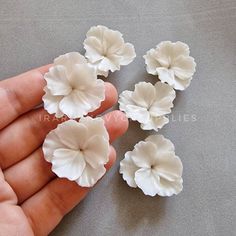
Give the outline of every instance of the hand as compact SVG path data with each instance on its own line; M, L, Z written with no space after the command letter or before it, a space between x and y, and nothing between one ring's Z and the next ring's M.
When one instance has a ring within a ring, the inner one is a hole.
M48 235L68 212L80 202L85 197L90 188L82 188L75 183L68 180L58 178L52 173L50 164L44 160L41 146L47 133L56 127L61 121L50 115L42 108L34 108L42 102L43 90L45 83L43 75L51 65L48 65L0 82L0 236L29 236L33 235L40 236ZM124 133L129 125L122 112L114 111L103 116L105 124L110 136L110 143ZM95 116L103 112L113 106L117 100L117 92L113 85L106 83L106 98L101 107L90 115ZM110 159L106 166L108 170L115 161L116 155L114 148L111 145L110 152Z

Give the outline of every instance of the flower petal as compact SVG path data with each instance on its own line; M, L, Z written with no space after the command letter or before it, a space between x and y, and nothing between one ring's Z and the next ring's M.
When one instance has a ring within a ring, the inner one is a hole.
M162 135L152 135L148 136L145 140L145 141L149 141L154 143L156 145L158 153L161 152L174 152L175 148L172 142L168 139L164 138L164 136Z
M146 122L142 123L141 124L141 129L146 130L153 130L157 131L162 128L165 124L169 123L169 119L167 117L163 116L154 117L150 116L150 117Z
M173 71L174 69L175 76L176 76L180 79L181 79L185 80L190 78L191 77L192 77L195 72L196 62L195 64L194 58L189 56L187 57L183 56L179 56L173 63L172 66Z
M60 101L59 106L60 110L65 113L68 117L72 119L79 118L87 114L91 109L91 105L88 100L85 93L74 90L74 91L69 94L69 95L65 97Z
M139 168L136 166L131 157L132 153L131 151L125 153L125 157L120 163L120 168L119 173L122 174L123 178L127 183L130 187L136 188L137 186L134 180L135 174L135 173Z
M84 42L84 47L86 51L85 56L87 59L88 57L89 62L94 63L103 59L104 55L103 54L103 47L102 42L97 38L92 36L87 38L86 38Z
M178 41L176 43L172 43L173 47L172 49L172 53L173 59L179 57L181 55L187 57L188 57L190 53L189 46L186 44L182 42Z
M120 106L119 107L120 110L125 112L125 113L127 117L142 123L142 122L146 122L149 118L149 113L146 108L143 108L136 105L132 98L132 91L126 91L128 90L124 91L120 94L119 102L118 100Z
M71 86L70 86L66 72L66 68L64 66L60 65L52 67L51 67L48 72L44 75L44 78L47 82L47 87L53 95L68 95L71 91Z
M113 30L109 29L105 29L107 30L104 30L103 41L103 47L107 49L104 52L106 57L107 55L108 59L110 56L115 54L119 54L120 49L123 48L124 42L124 40L121 33L118 31Z
M138 187L143 191L145 195L154 196L159 192L159 184L160 180L159 176L156 176L151 169L147 169L143 168L136 171L135 176L135 181Z
M105 30L109 30L108 29L106 26L100 25L96 25L98 26L92 26L86 34L87 39L89 37L91 37L102 38Z
M83 155L80 151L76 151L68 149L56 149L53 154L53 157L51 161L52 163L52 170L57 176L62 178L66 178L73 181L79 178L81 175L86 165L85 161L84 160Z
M64 96L55 96L51 94L50 90L46 87L44 87L45 94L43 95L42 99L44 103L44 107L50 115L55 113L55 115L58 119L59 118L63 117L64 113L62 112L61 111L59 107L59 103L63 97Z
M56 129L55 129L51 131L47 134L47 135L44 141L42 148L44 155L45 160L49 162L51 162L53 155L54 150L61 148L68 148L61 140L58 136L56 132Z
M87 139L87 132L88 128L84 125L74 120L69 120L65 122L58 125L57 129L55 131L57 135L60 139L63 144L70 149L79 150L79 149L83 149L86 141Z
M145 108L149 108L151 106L155 99L156 94L156 90L154 86L150 83L144 82L139 82L139 83L135 85L135 87L134 91L131 96L132 96L132 100L138 105Z
M80 123L86 126L88 130L87 131L87 139L89 139L93 136L95 135L99 135L103 137L104 139L109 140L109 135L105 127L104 121L103 119L99 117L95 118L92 118L88 116L87 117L83 117L80 119Z
M146 55L143 56L145 60L146 68L146 69L149 74L156 75L158 74L156 69L158 68L156 67L162 67L160 63L157 61L156 57L156 53L155 49L149 49L151 50L147 51Z
M174 79L172 87L177 90L181 90L181 91L186 89L190 84L191 83L192 77L188 79L183 80L178 78L179 77L175 77L175 81Z
M101 71L105 72L109 71L109 70L113 72L120 69L120 67L116 65L118 64L116 63L112 60L108 59L110 58L104 57L100 62L98 65L98 67L97 67L99 71Z
M133 45L130 43L125 43L123 48L121 52L118 53L118 55L121 55L120 65L127 65L131 63L134 59L136 56L135 50Z
M132 159L136 166L140 167L141 168L151 168L151 167L155 162L155 154L157 151L156 146L151 142L139 141L141 142L137 143L134 147L134 149L132 152Z
M156 69L158 74L158 76L162 83L163 81L163 83L166 82L171 86L173 87L175 82L175 80L174 82L175 78L174 72L173 70L162 67L160 67Z
M176 94L173 88L167 84L160 82L158 82L155 84L156 94L155 100L152 104L149 110L150 114L155 117L158 116L164 115L170 113L173 106L173 100L175 99L176 95Z
M76 181L81 187L90 187L94 186L99 179L106 173L106 169L103 165L96 169L92 167L87 163L87 164L82 174Z
M98 135L94 135L88 140L83 150L85 160L90 166L94 168L98 168L101 165L103 165L107 163L109 159L109 141Z
M75 64L83 64L87 63L87 61L84 56L77 52L71 52L60 56L55 59L54 60L54 66L60 65L65 66L67 72L67 76L69 76L72 71Z
M75 64L71 75L69 78L70 82L70 84L74 90L84 91L88 88L97 83L96 82L97 78L95 69L90 66L87 64L77 64L76 66Z
M181 178L177 179L173 182L167 181L166 179L162 178L161 178L159 183L160 187L158 193L159 196L164 196L162 197L168 196L168 197L173 195L174 194L178 194L182 191L183 187L183 179Z
M182 162L181 162L180 158L176 156L174 152L158 152L157 155L156 161L155 170L161 178L163 178L169 181L174 181L177 179L181 178L183 170Z

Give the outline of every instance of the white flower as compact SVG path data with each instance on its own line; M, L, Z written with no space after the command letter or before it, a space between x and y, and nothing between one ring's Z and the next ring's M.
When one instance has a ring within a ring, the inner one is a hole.
M98 25L99 26L94 26L90 28L86 35L86 38L84 42L84 47L86 51L85 56L91 64L91 65L95 67L98 75L102 75L106 77L108 76L109 70L112 72L119 70L121 65L127 65L132 62L136 55L133 45L129 43L125 43L122 35L119 31L115 31L108 28L104 26Z
M144 82L139 82L135 87L134 91L127 91L129 90L123 91L120 95L119 101L120 107L119 105L120 110L125 112L127 117L137 121L141 124L141 128L145 130L149 130L153 129L157 131L170 121L165 115L171 112L171 108L173 107L173 101L176 95L174 89L169 85L164 83L158 82L154 85L150 83Z
M127 183L131 187L138 187L143 191L145 195L155 196L157 194L161 196L169 196L180 193L183 187L182 173L183 169L181 159L175 155L174 146L170 140L166 139L161 135L150 135L145 141L141 141L136 144L133 151L129 151L125 154L125 158L120 162L120 172L123 176L123 178Z
M163 82L166 82L174 88L178 90L182 90L186 89L189 85L192 79L192 77L195 71L196 64L193 57L189 56L190 52L188 45L184 43L180 42L173 43L169 41L164 41L157 45L155 49L150 49L144 57L145 61L147 72L154 75L158 75L159 79Z
M75 52L71 52L64 55L60 56L54 60L54 64L44 76L47 83L46 87L44 88L45 94L43 97L44 104L44 108L51 114L55 113L55 116L59 118L63 116L64 114L73 119L81 117L85 115L89 112L91 112L98 108L103 100L105 99L105 86L103 81L97 78L95 69L88 65L86 59L80 54Z
M79 122L72 120L67 121L57 126L57 128L51 131L47 136L44 142L43 147L44 156L47 161L52 163L52 171L58 176L62 178L66 178L72 181L76 181L81 187L91 187L105 174L106 170L104 166L108 161L109 149L109 139L108 134L104 125L104 121L100 118L82 117Z

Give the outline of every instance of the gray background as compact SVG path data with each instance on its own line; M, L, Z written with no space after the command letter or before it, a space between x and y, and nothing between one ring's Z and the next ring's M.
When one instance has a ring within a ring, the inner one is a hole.
M176 153L181 157L184 167L184 190L180 195L169 198L151 197L144 196L139 189L130 189L118 174L118 162L102 181L96 186L86 199L69 214L64 219L51 235L55 236L94 235L102 236L111 235L155 235L166 236L199 235L228 236L235 235L236 229L236 219L235 215L236 205L236 130L235 126L236 106L236 0L161 0L157 1L151 0L120 0L54 1L0 0L0 73L1 79L12 76L35 67L49 63L58 55L71 51L77 51L84 53L82 45L87 30L93 25L102 24L122 32L126 41L132 42L135 46L137 54L136 60L131 64L120 71L110 75L108 80L116 85L119 92L128 89L133 89L135 83L142 80L156 82L155 78L146 74L144 66L143 54L162 40L183 41L189 45L198 65L196 73L190 87L185 92L178 92L170 123L159 132L173 141L176 147ZM115 143L118 155L118 160L122 159L125 152L132 149L134 144L147 136L148 132L141 131L136 123L131 122L129 130L120 140Z

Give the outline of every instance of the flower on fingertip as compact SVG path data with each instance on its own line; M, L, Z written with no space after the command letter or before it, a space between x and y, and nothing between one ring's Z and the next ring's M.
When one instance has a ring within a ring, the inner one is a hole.
M45 93L43 97L44 107L50 114L54 114L58 118L62 117L64 114L70 118L74 119L84 116L100 107L101 103L105 98L105 86L103 81L97 78L95 69L90 66L85 58L80 54L75 52L71 52L64 55L60 56L54 60L54 64L44 76L45 81L46 80L47 84L44 89Z
M74 120L70 120L58 125L57 128L49 132L43 144L44 159L52 164L52 170L59 178L66 178L72 181L76 181L81 187L91 187L105 174L106 170L104 166L109 161L109 137L102 118L82 117L79 122Z

